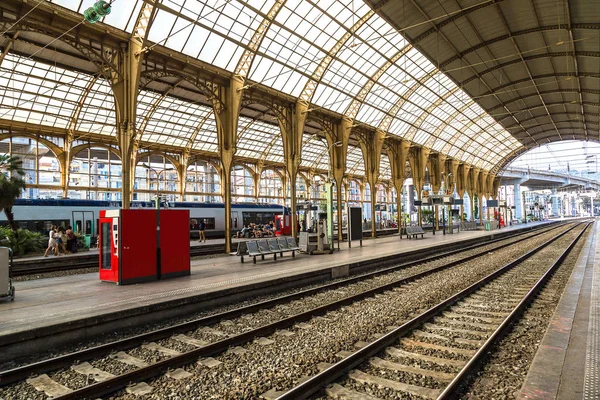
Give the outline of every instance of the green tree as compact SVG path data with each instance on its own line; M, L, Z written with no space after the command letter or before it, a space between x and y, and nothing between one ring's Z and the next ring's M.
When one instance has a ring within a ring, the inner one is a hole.
M24 172L21 166L21 162L18 158L6 155L0 155L0 212L3 210L11 228L17 237L18 228L14 219L12 208L16 200L20 195L22 190L25 189L25 183L23 179Z

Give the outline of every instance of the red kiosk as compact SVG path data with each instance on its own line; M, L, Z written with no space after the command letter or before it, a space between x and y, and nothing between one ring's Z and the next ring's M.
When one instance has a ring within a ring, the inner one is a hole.
M104 281L115 282L120 285L180 276L190 275L189 210L122 209L120 210L100 210L99 229L99 258L100 280Z

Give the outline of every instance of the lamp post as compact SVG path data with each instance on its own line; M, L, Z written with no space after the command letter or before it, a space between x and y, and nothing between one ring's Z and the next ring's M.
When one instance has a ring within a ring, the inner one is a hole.
M333 202L332 193L332 187L333 183L331 177L332 162L331 151L332 147L342 147L342 141L336 141L330 145L328 149L329 159L328 173L327 184L327 216L328 234L330 246L333 246L332 240L333 236L333 211L332 200ZM339 192L337 196L340 196ZM338 212L342 212L339 209Z
M157 279L161 278L162 269L161 266L161 258L160 235L160 200L159 193L160 175L164 172L169 171L174 169L172 168L163 169L163 170L159 172L147 164L143 163L142 165L147 169L154 172L157 176L156 197L156 273Z
M165 172L174 170L174 168L167 168L160 171L158 171L147 164L143 163L143 167L155 173L156 177L157 177L156 190L156 199L155 197L156 205L156 209L159 210L160 208L160 197L159 192L160 178L161 174Z

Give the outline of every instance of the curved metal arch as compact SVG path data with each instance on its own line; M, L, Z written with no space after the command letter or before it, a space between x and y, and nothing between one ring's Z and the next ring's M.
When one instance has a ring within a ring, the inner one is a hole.
M220 175L220 168L219 163L208 158L205 158L201 155L194 155L196 156L189 157L186 166L186 172L192 163L199 161L203 161L205 162L214 168L218 175L219 173Z
M364 104L364 100L371 91L374 86L379 80L384 73L409 51L413 48L412 45L408 44L389 59L368 79L347 108L343 114L352 120L354 120L360 108ZM404 71L407 75L409 74L405 71Z
M243 78L246 78L251 68L256 54L262 43L263 39L270 27L272 22L280 11L281 7L285 4L287 0L277 0L260 23L246 47L233 73Z
M389 132L389 128L391 124L398 114L405 103L410 102L409 100L412 95L430 79L436 74L432 72L425 75L418 80L415 80L415 83L404 93L397 99L395 104L390 108L382 120L377 128L385 132ZM437 74L438 69L434 69Z
M142 158L151 156L152 155L157 155L162 156L171 162L171 164L175 167L176 167L178 175L179 177L179 168L182 164L177 159L170 155L166 153L156 150L152 150L140 153L139 152L136 156L135 161L135 166L136 168Z
M283 106L274 102L259 98L250 97L245 95L241 102L241 108L247 107L252 104L257 104L262 106L267 107L268 111L272 111L275 115L278 120L283 122L289 126L292 122L287 120L286 116L282 110ZM267 112L265 111L263 115Z
M0 18L0 31L7 30L6 33L10 32L25 31L40 33L53 39L60 37L60 41L72 47L85 57L97 67L100 74L110 81L113 74L120 76L120 73L116 65L103 56L110 53L105 50L101 52L97 52L91 45L87 46L73 37L61 31L53 30L51 25L37 24L33 21L25 18L13 25L14 21ZM113 54L118 50L113 50Z
M214 115L214 110L210 112L198 123L198 125L191 135L187 145L185 147L186 151L191 151L191 149L202 127L210 117Z
M304 180L304 183L306 187L307 187L311 186L309 184L310 181L309 176L302 171L298 171L298 177L299 177ZM298 185L298 180L297 183Z
M427 109L422 112L419 116L413 123L413 128L410 128L405 135L406 140L413 141L415 134L420 130L422 125L429 115L437 108L441 105L445 103L447 98L461 89L457 86L455 88L449 91L442 96L438 96L435 102L431 103ZM424 147L432 147L426 144L425 143ZM427 142L428 142L432 139L428 139Z
M451 57L440 64L440 70L444 68L453 62L462 58L466 55L473 52L489 46L490 45L519 36L554 30L566 30L568 26L564 25L550 25L527 29L518 31L510 32L510 34L504 34L477 44ZM600 29L600 24L574 24L571 26L575 29Z
M116 156L119 160L121 160L120 155L117 150L118 149L113 148L112 146L101 143L95 143L97 142L91 143L92 142L86 144L82 144L71 148L71 153L70 157L69 162L77 155L77 153L84 149L92 149L93 147L97 147L105 149L109 152Z
M323 76L336 56L343 47L354 35L375 13L373 10L369 10L364 16L357 21L355 23L336 43L321 61L308 80L297 100L307 103L307 104L311 102L317 87L321 81Z
M269 166L262 169L260 175L259 180L263 179L262 178L263 173L267 171L271 171L275 173L279 178L279 179L283 186L284 175L273 166ZM259 182L259 187L260 185L260 180Z
M498 64L483 71L477 73L461 82L460 81L460 85L463 86L467 84L476 79L481 79L485 75L495 71L506 67L511 65L533 60L546 58L563 57L572 57L573 52L568 51L566 52L558 52L546 53L535 55L528 56L509 61L504 63ZM581 51L573 53L578 57L600 57L600 52L583 52Z
M0 134L0 141L6 139L16 138L21 137L31 139L46 146L55 156L58 160L64 154L64 150L54 143L48 140L31 133L23 132L16 133Z
M146 115L142 121L139 128L136 130L135 137L136 142L141 141L144 134L147 126L149 122L159 106L166 98L177 86L181 81L181 79L158 97L151 106Z
M70 119L71 119L68 130L75 130L79 119L80 114L82 110L86 100L93 87L99 79L99 76L93 76L93 77L88 84L79 99L77 105L74 109Z
M429 139L427 142L425 147L433 148L433 147L439 138L439 134L443 132L457 117L461 116L463 112L471 107L475 102L471 100L469 103L465 104L448 118L444 121L437 127L432 136L435 139L433 143L429 143ZM456 132L447 142L452 142L463 132ZM448 155L447 147L450 143L447 143L444 147L440 152ZM470 123L473 123L474 119L470 119ZM477 120L481 115L481 114L476 117ZM487 117L487 112L483 114Z
M161 69L149 69L141 72L140 77L140 87L146 87L151 81L157 81L161 78L168 77L172 77L179 78L183 81L189 83L195 87L205 96L207 100L217 101L221 108L224 109L226 105L214 94L214 85L210 82L204 81L180 72L182 71L177 71Z
M246 164L242 162L237 161L233 163L231 171L233 172L236 166L241 167L252 176L253 178L256 173L256 171L251 168L250 165Z
M449 139L441 150L441 153L448 154L454 141L455 141L462 132L458 130L453 136ZM490 115L486 113L477 115L475 118L470 119L468 123L464 125L461 129L466 130L476 123L478 121L489 116ZM498 122L492 118L492 121L482 128L483 131ZM449 123L443 125L443 129L438 132L438 135L450 125ZM461 149L463 152L465 150ZM454 120L455 118L451 119Z

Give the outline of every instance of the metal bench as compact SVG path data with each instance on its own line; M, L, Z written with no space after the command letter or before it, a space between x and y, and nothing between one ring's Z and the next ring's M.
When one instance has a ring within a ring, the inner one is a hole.
M277 252L279 251L275 251L276 249L271 248L271 247L267 241L267 240L262 239L264 240L261 240L257 241L259 249L260 250L262 259L264 260L264 255L268 255L271 254L274 256L274 260L278 259L277 258Z
M279 238L278 237L277 242L281 251L284 252L292 252L292 257L295 257L295 253L296 249L290 247L286 238ZM283 256L283 254L280 255Z
M423 231L422 227L418 226L410 226L406 227L406 232L407 238L410 238L411 236L416 239L417 235L421 235L421 238L425 237L423 236L425 232Z
M294 251L299 251L299 247L296 242L296 240L292 237L287 237L286 240L289 248Z
M238 244L237 250L235 254L235 255L240 257L241 258L241 262L244 263L244 256L247 255L248 255L248 249L247 242L245 241L240 241Z
M253 263L256 264L256 256L261 256L264 260L264 253L262 253L259 247L259 245L257 241L250 241L246 242L248 252L247 254L252 257L253 257Z

